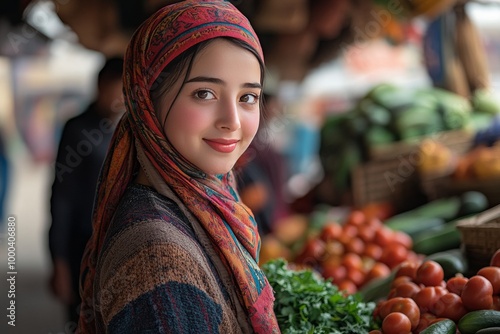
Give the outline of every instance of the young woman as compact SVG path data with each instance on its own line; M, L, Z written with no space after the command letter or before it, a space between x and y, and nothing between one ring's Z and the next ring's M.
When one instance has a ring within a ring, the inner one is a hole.
M164 7L143 23L132 37L125 56L124 91L127 109L115 133L100 177L93 218L93 235L87 246L82 264L81 285L82 301L78 333L280 333L273 310L274 295L266 277L257 265L260 240L252 213L240 200L231 170L238 159L248 147L257 131L261 116L260 99L264 77L263 55L258 39L247 19L228 1L185 1Z

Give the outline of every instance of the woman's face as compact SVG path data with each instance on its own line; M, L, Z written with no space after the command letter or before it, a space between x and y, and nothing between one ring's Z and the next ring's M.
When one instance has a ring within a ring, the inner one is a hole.
M222 39L217 39L210 43L198 53L193 61L190 74L170 110L170 106L181 84L180 79L161 101L160 120L166 119L164 127L166 136L177 151L186 159L208 174L224 174L231 170L238 159L248 147L257 132L260 116L259 99L261 91L261 72L258 60L251 52Z

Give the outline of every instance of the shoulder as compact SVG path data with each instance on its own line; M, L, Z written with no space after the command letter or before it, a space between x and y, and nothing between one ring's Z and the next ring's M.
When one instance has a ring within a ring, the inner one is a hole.
M148 306L155 305L155 310L178 315L171 320L184 325L190 311L200 315L201 309L210 310L214 323L220 323L225 302L224 294L221 290L219 279L203 249L187 225L186 220L172 201L144 187L135 186L127 191L113 221L111 233L106 237L105 246L99 258L96 279L97 293L96 297L100 307L102 319L105 324L118 328L122 325L126 327L131 325L123 319L131 317L129 310L143 310L147 313L152 310Z

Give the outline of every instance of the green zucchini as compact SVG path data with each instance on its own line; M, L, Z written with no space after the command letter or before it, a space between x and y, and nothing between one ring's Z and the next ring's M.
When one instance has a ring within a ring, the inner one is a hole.
M492 310L478 310L476 311L472 311L468 313L461 318L458 323L458 328L461 334L474 334L478 331L482 329L493 327L500 327L500 311Z
M488 327L490 328L486 328L478 330L475 334L499 334L500 332L500 327Z
M413 245L413 251L420 254L428 255L452 249L459 248L461 244L461 236L460 231L456 228L457 220L446 223L442 228L437 231L430 231L427 233L422 233L417 236L414 240Z
M455 334L456 332L456 326L455 322L449 319L444 319L440 321L432 324L420 332L420 334Z

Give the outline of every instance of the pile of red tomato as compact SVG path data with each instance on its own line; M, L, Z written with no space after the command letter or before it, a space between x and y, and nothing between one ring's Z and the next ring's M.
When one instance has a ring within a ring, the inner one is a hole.
M445 318L458 322L468 312L478 310L500 310L500 249L491 257L490 266L481 268L475 275L468 277L457 275L445 281L442 267L434 261L414 262L403 262L396 271L389 295L386 300L379 302L374 312L374 317L381 322L381 330L374 330L369 334L389 334L418 333L432 324Z
M412 251L413 242L410 236L403 232L393 230L383 225L382 221L378 217L366 215L362 210L353 210L347 217L344 223L330 222L326 223L318 234L308 240L304 247L293 262L297 264L314 267L325 278L331 278L337 287L349 294L355 293L365 284L374 278L385 277L389 275L392 269L405 261L417 261L422 258Z

